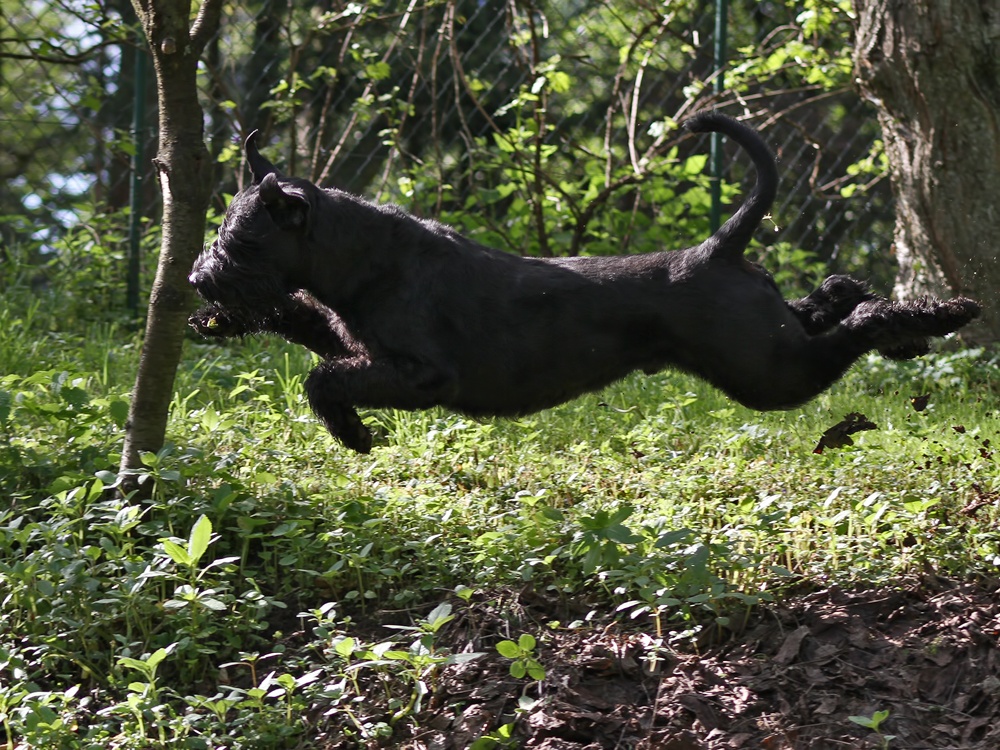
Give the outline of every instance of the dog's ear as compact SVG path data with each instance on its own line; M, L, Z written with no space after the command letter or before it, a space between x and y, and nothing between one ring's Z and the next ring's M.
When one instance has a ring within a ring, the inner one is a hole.
M264 178L269 174L278 174L277 169L265 158L259 152L256 142L256 138L258 134L259 130L254 130L247 137L245 141L245 154L253 179L253 184L260 184Z
M272 218L284 230L294 230L304 228L308 217L309 209L309 203L306 197L297 191L293 192L284 190L281 186L276 172L272 172L263 177L260 183L259 192L260 197Z

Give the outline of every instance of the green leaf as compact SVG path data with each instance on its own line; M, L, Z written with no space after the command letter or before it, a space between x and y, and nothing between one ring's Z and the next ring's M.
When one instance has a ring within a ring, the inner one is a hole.
M660 549L687 541L693 534L692 530L688 528L682 528L666 532L658 537L656 542L654 548Z
M697 154L689 157L685 160L683 172L686 176L695 176L702 173L708 161L708 154Z
M521 655L521 651L517 644L509 640L505 640L496 644L496 650L503 656L507 658L517 658Z
M197 563L204 554L208 547L211 540L212 528L211 522L205 515L201 515L192 528L188 544L187 552L192 564Z
M138 670L144 672L146 671L146 662L129 657L118 657L118 664L124 667Z
M510 139L499 133L493 133L493 137L496 144L499 149L507 153L512 153L516 150Z
M524 664L520 661L513 661L510 666L509 672L514 678L520 679L526 676L527 670Z
M426 623L433 632L437 632L442 626L451 621L454 617L451 613L452 608L450 604L444 602L435 607L428 615L426 619Z
M161 542L166 552L174 562L180 565L189 566L193 564L188 552L184 547L169 539L162 539Z
M152 654L146 659L146 663L149 668L154 669L158 666L158 664L164 660L168 654L168 651L164 648L160 648Z
M541 681L545 679L546 673L543 667L539 664L535 663L530 663L527 669L528 675L533 679L537 681Z
M351 657L355 649L355 639L351 637L345 637L334 644L334 651L341 657L346 659Z
M526 652L531 652L535 647L537 643L535 637L527 633L523 633L518 640L518 644L521 649Z
M570 90L572 83L571 77L566 73L559 71L553 71L549 77L549 81L552 91L559 93L564 93Z
M12 397L10 392L4 390L0 390L0 423L6 423L11 412Z
M388 63L380 61L367 65L365 68L365 73L369 79L376 81L383 80L389 77L391 73L391 68Z

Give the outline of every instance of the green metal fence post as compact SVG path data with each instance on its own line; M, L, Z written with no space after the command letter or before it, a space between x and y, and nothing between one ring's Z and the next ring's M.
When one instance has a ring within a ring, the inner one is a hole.
M715 75L713 90L718 97L725 89L724 67L726 63L727 47L728 0L716 0L715 9L714 43L713 60ZM713 234L721 224L721 186L723 167L722 134L712 132L710 142L711 176L711 195L710 224Z
M134 69L134 88L132 132L134 152L132 158L130 197L129 236L126 285L126 306L131 315L138 318L139 310L140 266L140 236L143 192L142 188L144 160L146 90L146 73L148 56L144 39L140 38L135 46L136 62Z

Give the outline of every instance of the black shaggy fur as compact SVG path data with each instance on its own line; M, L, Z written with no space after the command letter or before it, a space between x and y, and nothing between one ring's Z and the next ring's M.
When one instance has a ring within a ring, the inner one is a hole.
M799 406L831 385L864 353L877 349L887 356L907 359L927 351L927 338L949 334L978 316L979 305L967 298L899 303L873 295L863 284L845 276L831 276L807 298L785 301L768 272L743 258L744 251L775 198L778 175L770 151L754 130L718 113L706 113L687 121L689 131L720 131L746 149L757 170L757 183L740 208L717 232L697 246L678 251L612 257L528 258L485 247L436 222L416 218L392 205L377 205L336 189L322 190L306 180L283 176L258 153L253 133L245 145L254 183L234 198L215 242L196 261L189 280L209 304L191 317L192 326L208 337L269 332L307 346L323 358L305 382L310 405L331 433L355 451L369 452L372 438L356 413L356 406L420 409L441 405L475 416L519 415L550 407L606 385L635 370L652 373L671 366L700 376L744 405L761 411Z

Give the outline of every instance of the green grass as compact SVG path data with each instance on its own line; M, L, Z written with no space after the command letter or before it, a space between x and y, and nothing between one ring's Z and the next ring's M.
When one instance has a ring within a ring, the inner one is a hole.
M869 358L829 392L797 411L761 415L735 405L704 384L676 373L630 378L604 392L525 419L478 422L451 413L374 411L365 415L380 437L370 457L341 449L312 419L300 389L311 356L271 339L220 346L191 342L177 382L167 448L150 460L148 500L118 498L106 488L112 483L138 348L135 338L111 321L66 331L27 302L0 311L0 562L0 746L64 747L294 748L297 738L342 730L362 740L386 735L419 713L424 688L441 664L459 658L434 647L440 622L474 590L486 595L525 584L554 597L574 596L605 616L613 614L659 632L713 623L725 630L737 612L801 583L888 582L928 568L961 578L993 570L1000 559L997 462L998 360L980 349L939 354L905 364ZM855 445L813 453L822 432L856 410L879 427L855 436ZM412 629L381 642L366 635L386 611L409 611ZM375 685L388 707L366 714L364 697ZM927 408L917 412L910 398L929 394Z

